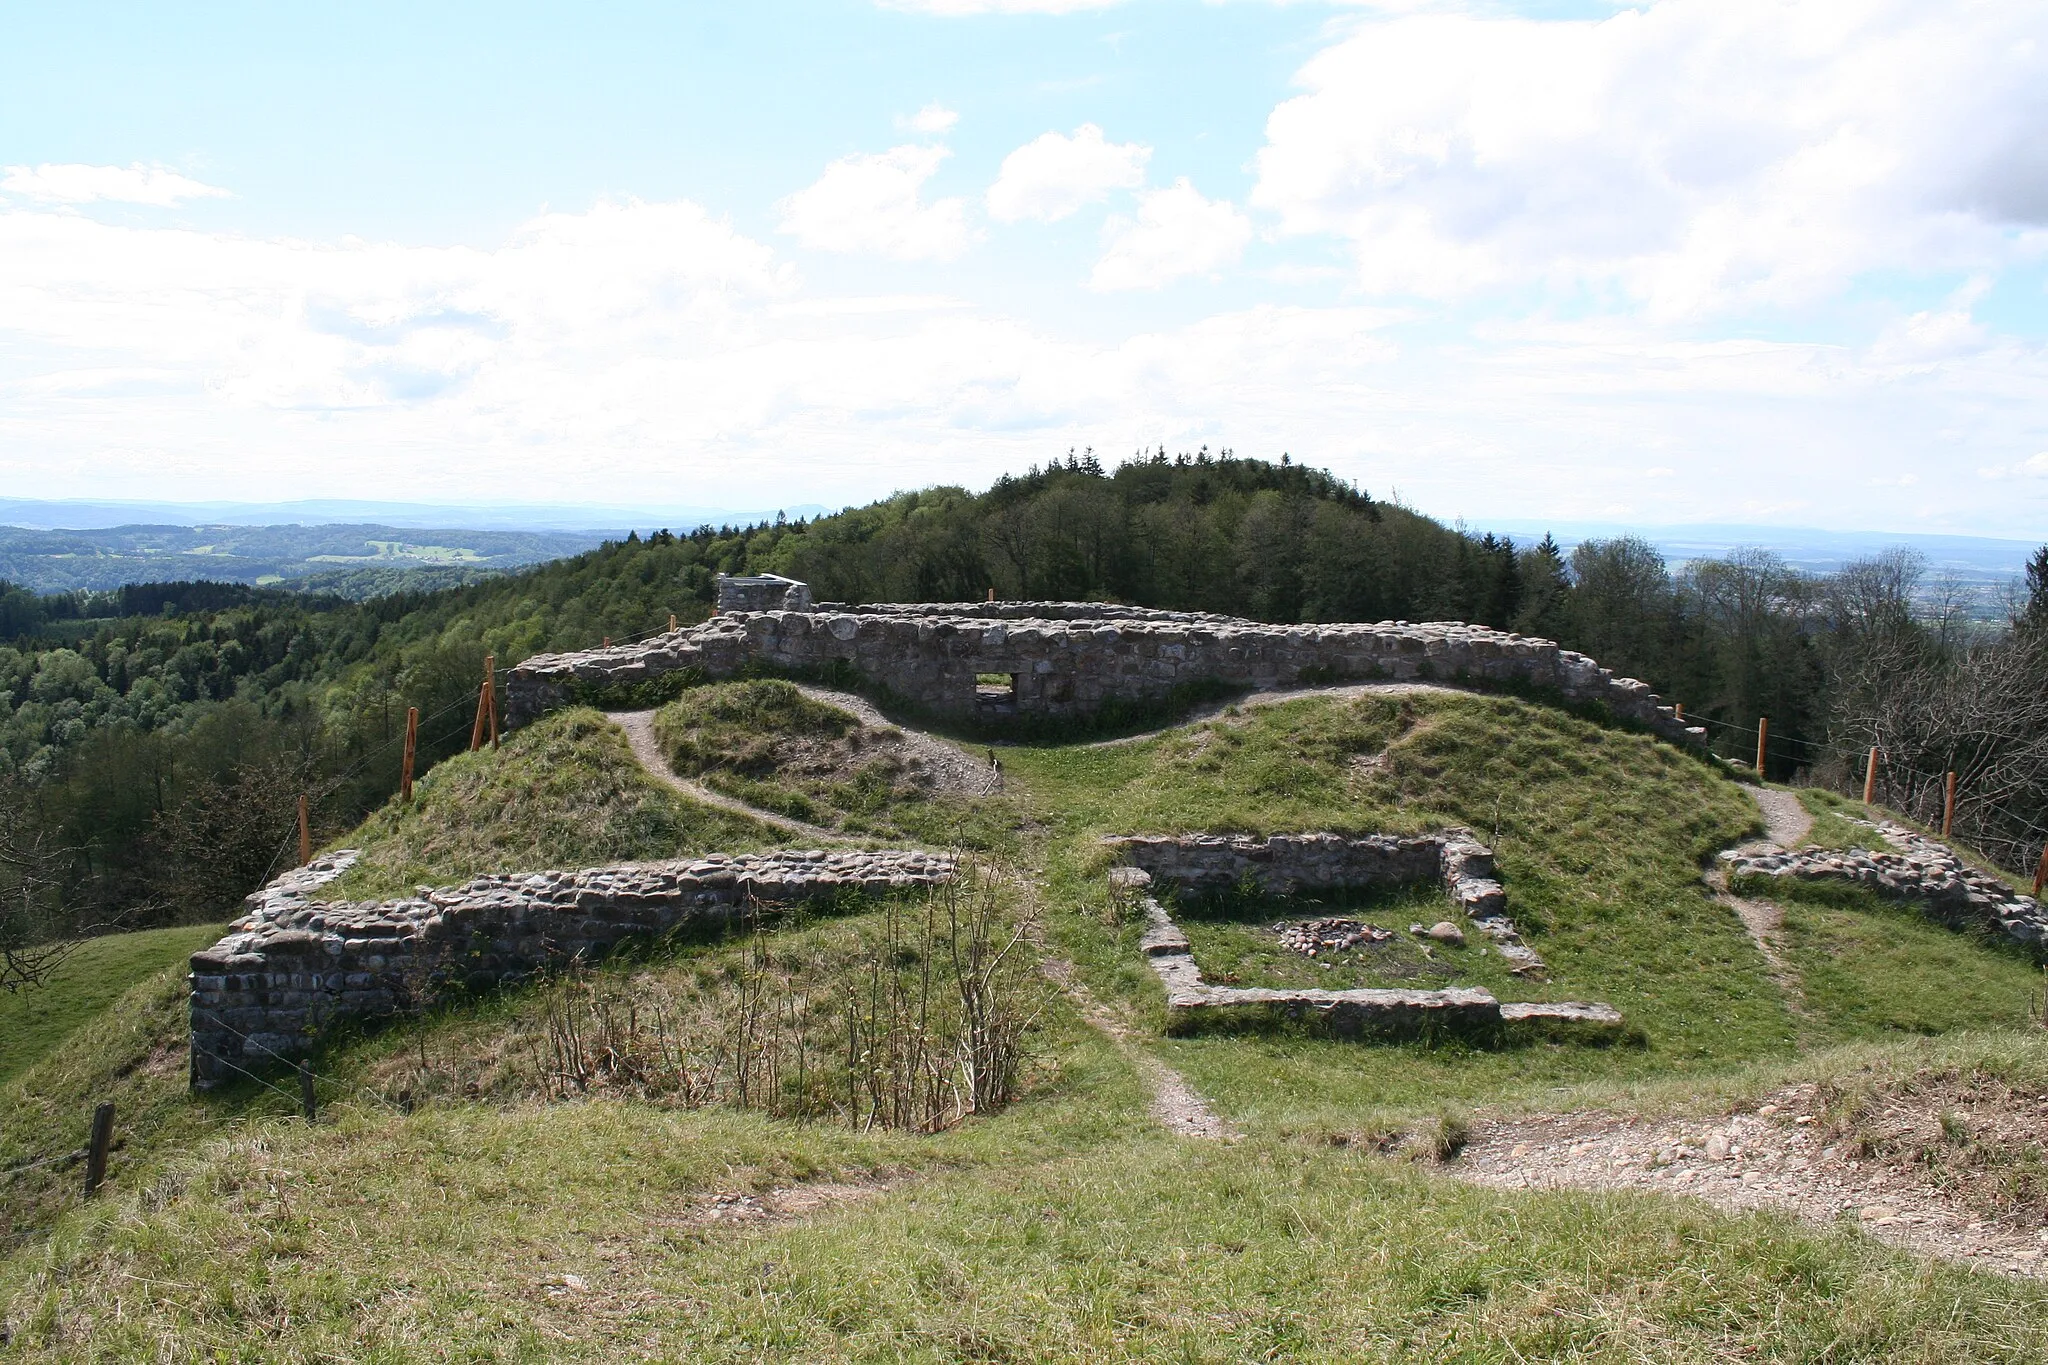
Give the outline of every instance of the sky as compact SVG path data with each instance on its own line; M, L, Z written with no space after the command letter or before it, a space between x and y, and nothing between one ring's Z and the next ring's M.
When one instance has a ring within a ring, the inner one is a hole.
M1087 447L1110 463L1146 449L1292 456L1444 519L1748 523L2038 538L2048 535L2048 7L2037 0L1702 0L1332 4L1306 0L752 0L748 3L0 4L0 497L717 506L845 505L936 482L970 485Z

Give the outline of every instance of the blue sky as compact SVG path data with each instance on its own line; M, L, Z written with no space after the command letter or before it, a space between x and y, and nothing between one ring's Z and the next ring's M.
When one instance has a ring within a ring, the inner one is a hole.
M715 5L0 6L0 480L14 497L333 498L749 506L852 502L941 479L974 484L1076 446L1290 452L1444 517L1757 522L2037 537L2048 532L2048 12L2005 0L1472 5L1030 0Z

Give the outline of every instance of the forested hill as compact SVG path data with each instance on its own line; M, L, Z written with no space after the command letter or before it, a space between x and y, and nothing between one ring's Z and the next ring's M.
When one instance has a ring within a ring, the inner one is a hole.
M1726 753L1749 753L1757 716L1770 716L1776 776L1802 769L1840 777L1862 745L1886 744L1893 804L1918 810L1949 767L1965 775L1961 826L2013 863L2048 816L2048 550L2039 557L2012 629L1987 635L1974 622L1924 612L1910 556L1885 556L1822 578L1799 574L1763 551L1692 563L1676 574L1641 540L1588 541L1564 561L1553 546L1469 536L1310 467L1208 455L1145 455L1108 472L1089 454L1001 480L982 493L941 486L813 520L638 536L529 570L452 589L352 602L222 584L154 584L44 598L1 587L0 820L15 843L12 865L37 867L35 895L67 913L148 905L150 916L219 914L274 866L291 832L295 793L312 792L320 831L346 829L392 792L406 707L421 708L424 764L463 746L486 653L504 667L536 652L587 647L704 617L716 573L774 571L809 581L822 601L1094 598L1290 621L1459 618L1549 636L1653 683L1709 725Z

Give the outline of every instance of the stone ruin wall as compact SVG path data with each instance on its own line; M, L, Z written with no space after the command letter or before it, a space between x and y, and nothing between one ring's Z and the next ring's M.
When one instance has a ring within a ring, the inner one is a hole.
M311 897L354 865L356 852L344 849L287 873L247 899L248 911L219 942L191 957L191 1081L202 1089L307 1056L336 1024L387 1018L420 1008L442 990L477 990L520 981L576 958L598 958L629 937L654 937L685 926L731 921L751 904L778 906L848 892L889 893L942 884L956 875L953 858L920 852L808 851L731 855L580 870L486 876L446 889L423 888L416 897L378 902L323 902Z
M1402 1038L1445 1029L1486 1037L1511 1037L1516 1033L1613 1035L1625 1020L1612 1006L1596 1002L1503 1002L1483 988L1403 989L1286 989L1211 985L1204 980L1190 943L1152 890L1163 883L1193 894L1217 893L1249 882L1277 895L1313 888L1353 889L1439 879L1519 975L1542 971L1542 960L1522 942L1505 913L1505 892L1493 875L1492 853L1466 830L1452 829L1433 836L1344 838L1333 834L1277 835L1261 840L1242 836L1129 836L1104 841L1123 861L1108 872L1114 893L1137 896L1149 923L1139 946L1166 993L1168 1033L1306 1023L1342 1038Z
M1467 829L1453 827L1434 834L1411 837L1376 835L1353 838L1327 833L1257 837L1237 835L1119 836L1103 841L1119 859L1145 873L1147 884L1165 884L1197 897L1225 894L1248 884L1269 895L1288 896L1307 890L1361 890L1438 883L1456 907L1495 945L1517 975L1543 971L1541 956L1525 944L1507 913L1506 890L1498 879L1493 852Z
M1853 820L1879 836L1890 848L1877 850L1804 849L1794 852L1770 849L1728 850L1719 855L1730 877L1759 877L1846 881L1866 887L1890 899L1916 901L1949 927L1987 929L2048 957L2048 914L2034 898L2022 895L1997 878L1967 865L1945 845L1896 823Z
M713 679L732 677L750 666L803 672L847 665L904 700L938 715L1012 714L1087 717L1112 700L1160 699L1176 687L1205 682L1263 690L1312 681L1462 679L1553 689L1571 700L1599 703L1671 740L1703 746L1705 730L1689 726L1641 681L1617 677L1591 659L1544 640L1453 622L1283 626L1211 615L1076 603L1012 603L907 605L722 613L701 624L630 645L530 658L513 670L507 685L507 719L522 725L566 703L577 689L636 683L692 668ZM978 690L978 676L1007 675L1015 691L993 700Z

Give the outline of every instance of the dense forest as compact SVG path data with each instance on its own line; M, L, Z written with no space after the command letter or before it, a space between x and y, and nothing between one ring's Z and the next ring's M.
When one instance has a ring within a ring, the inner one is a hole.
M0 583L0 890L13 907L0 947L93 925L221 915L288 856L298 792L312 795L317 833L340 832L393 793L406 708L421 709L423 764L465 744L486 655L506 667L531 654L636 637L707 614L716 573L774 571L809 581L820 600L1096 599L1288 621L1462 619L1556 639L1685 702L1726 754L1750 755L1758 716L1770 717L1773 776L1850 784L1870 744L1883 746L1882 800L1938 819L1942 774L1960 773L1959 832L2011 866L2030 866L2048 822L2048 546L2035 559L2003 622L1990 628L1930 596L1922 565L1902 551L1812 577L1759 550L1670 568L1649 544L1632 539L1586 542L1565 557L1549 539L1530 545L1463 533L1312 468L1202 453L1145 453L1109 471L1087 452L999 481L982 493L935 487L812 520L636 536L516 574L446 589L353 600L214 583L177 583L39 596Z

